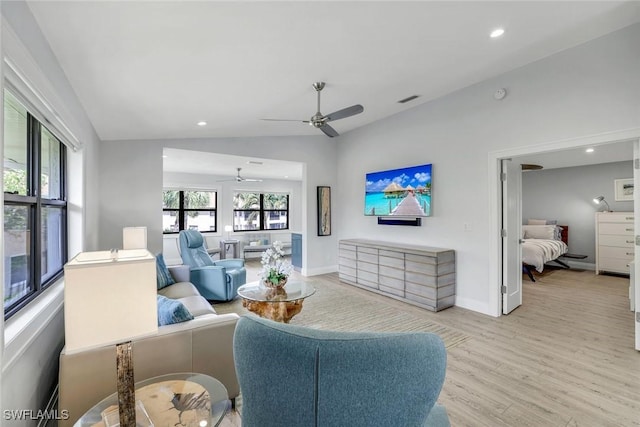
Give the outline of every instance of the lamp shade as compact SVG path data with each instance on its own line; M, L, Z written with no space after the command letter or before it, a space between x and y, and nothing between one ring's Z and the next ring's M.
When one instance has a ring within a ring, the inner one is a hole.
M225 225L224 230L224 231L228 233L232 231L233 231L233 227L230 225Z
M64 307L66 352L71 353L83 350L125 342L137 338L157 333L157 291L155 257L145 249L118 251L115 258L110 251L86 252L80 253L65 265L65 286Z
M147 227L123 227L123 249L147 249Z
M610 206L609 205L606 201L604 197L605 196L598 196L593 199L593 202L598 205L604 205L605 209L604 212L607 212L611 210Z

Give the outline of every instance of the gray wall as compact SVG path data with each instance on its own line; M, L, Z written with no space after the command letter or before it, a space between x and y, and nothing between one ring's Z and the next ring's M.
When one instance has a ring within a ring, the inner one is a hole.
M93 249L97 246L97 226L98 220L97 199L98 195L97 164L97 150L98 138L82 107L39 29L25 2L4 2L0 4L3 19L2 30L1 58L8 55L60 115L73 132L84 144L84 149L75 153L68 149L68 236L69 252L71 256L82 250ZM0 399L2 409L31 409L35 411L44 408L57 382L58 357L64 341L63 286L62 280L52 286L25 308L6 322L0 322L0 333L4 338L0 362L2 371L0 375ZM4 426L19 426L36 425L36 421L9 421L3 419L0 423ZM0 139L4 133L0 130Z
M335 271L337 263L337 242L336 235L317 237L316 187L323 185L336 187L336 147L338 138L331 139L321 135L304 137L222 138L178 140L128 141L104 141L100 147L100 243L102 248L119 247L121 243L121 233L112 232L132 224L148 226L148 248L153 252L160 252L163 248L162 221L161 215L162 205L163 173L162 148L170 148L293 161L303 163L303 176L301 192L301 223L298 231L305 234L303 250L303 274L312 275ZM332 208L334 212L340 208L335 202Z
M559 224L569 225L569 252L588 255L584 262L595 263L595 212L600 208L592 202L592 198L603 195L613 211L633 211L633 201L614 202L614 179L633 178L633 164L631 160L626 162L619 162L594 165L524 172L522 178L522 208L524 224L529 219L557 219Z
M579 138L630 129L640 130L640 49L640 23L618 31L469 87L376 123L360 128L341 136L338 146L338 188L334 195L340 207L334 216L340 238L370 238L402 243L414 243L456 250L456 305L492 315L499 314L499 283L490 283L489 278L499 262L491 248L498 236L490 233L495 221L491 213L496 195L489 193L490 178L498 173L489 166L489 154L574 138ZM364 177L367 172L420 164L433 163L433 216L423 220L421 227L386 226L377 224L376 219L363 216ZM497 102L492 95L497 88L507 88L508 96Z

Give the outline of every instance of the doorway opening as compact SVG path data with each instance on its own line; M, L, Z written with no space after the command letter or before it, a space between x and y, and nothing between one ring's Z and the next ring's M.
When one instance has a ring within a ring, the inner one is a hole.
M490 267L490 283L496 284L492 288L490 298L490 306L496 317L503 315L503 291L509 293L509 289L504 288L505 267L519 271L519 284L515 285L522 288L522 266L520 262L511 260L512 264L508 265L503 262L504 253L503 244L503 218L502 161L508 159L519 165L523 163L530 164L543 164L550 161L558 169L563 158L576 158L576 153L583 153L586 148L595 147L600 150L597 158L599 163L607 163L607 155L620 155L618 150L626 153L621 157L615 158L610 156L611 162L624 159L628 161L633 159L633 144L640 136L640 130L634 130L562 141L531 147L521 148L490 153L489 159L490 181L491 213L492 221L490 247L493 261ZM521 199L523 189L519 186L511 191ZM514 228L517 234L521 234L522 216ZM574 162L574 166L590 164L588 162L578 163ZM592 212L596 211L592 205Z

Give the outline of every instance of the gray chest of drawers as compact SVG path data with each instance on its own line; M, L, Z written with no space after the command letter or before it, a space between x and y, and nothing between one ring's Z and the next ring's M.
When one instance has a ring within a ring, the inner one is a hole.
M339 241L339 277L341 281L434 311L438 311L453 306L455 301L455 250L415 245L410 245L363 239L347 239Z

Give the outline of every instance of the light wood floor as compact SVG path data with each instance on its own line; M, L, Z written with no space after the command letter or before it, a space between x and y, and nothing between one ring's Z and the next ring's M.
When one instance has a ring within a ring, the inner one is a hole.
M510 426L566 426L571 427L640 426L640 353L634 350L633 314L629 311L628 278L604 275L597 276L591 271L548 269L533 283L523 276L524 304L506 317L494 318L456 307L430 314L434 321L467 333L472 338L448 350L447 377L438 401L447 407L452 426ZM241 417L235 412L226 416L223 426L241 426ZM396 305L399 310L413 311L422 309L380 296L375 296ZM313 276L313 280L338 281L335 274Z

